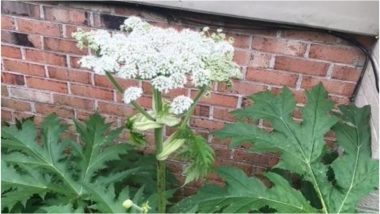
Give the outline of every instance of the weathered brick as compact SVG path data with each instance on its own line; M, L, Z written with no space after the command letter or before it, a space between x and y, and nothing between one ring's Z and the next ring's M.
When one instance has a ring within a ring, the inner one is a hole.
M336 43L337 41L337 37L330 35L326 33L315 32L307 31L298 31L286 30L282 32L281 37L287 38L290 39L295 39L305 41L317 42L330 43Z
M60 93L67 93L68 91L68 87L66 82L57 81L35 77L26 77L27 86L31 88L41 89L42 90L54 91Z
M221 94L211 93L210 95L205 97L201 98L200 103L212 105L227 107L229 107L233 108L237 106L238 97L234 96L225 95ZM199 91L191 91L191 97L194 98L198 92Z
M217 88L219 92L225 92L239 94L246 96L251 95L258 92L263 91L266 89L266 86L250 82L240 81L235 80L235 81L232 82L232 86L231 87L227 87L226 83L218 83L218 87Z
M41 48L42 46L41 37L40 35L30 34L18 33L16 32L2 31L2 42L8 43L21 46L28 47Z
M66 107L67 106L59 106L51 104L41 103L35 103L35 109L37 113L45 115L53 113L59 116L59 117L72 119L73 117L74 119L74 110Z
M246 79L258 82L277 85L282 85L291 87L295 87L298 77L298 75L281 72L274 70L262 70L250 68L248 68L246 76Z
M22 57L20 48L4 45L2 45L1 48L1 53L2 57L6 57L13 58L21 59Z
M223 122L218 121L210 120L203 118L191 118L190 123L191 126L194 127L206 129L210 131L211 131L223 128L224 124Z
M17 18L16 20L18 28L18 31L30 34L30 33L37 34L42 34L40 35L59 37L61 34L61 29L59 24L43 21L35 20L21 19Z
M68 69L60 67L53 67L49 66L48 69L49 78L60 80L63 80L73 82L77 82L87 84L91 84L91 74L90 72L80 71L81 70Z
M250 45L251 41L251 39L249 35L244 35L231 32L229 32L226 34L227 38L229 37L233 37L234 39L234 41L233 46L237 48L248 49Z
M274 68L278 70L292 71L292 72L321 76L325 76L329 67L328 63L314 61L296 58L292 58L283 56L277 56L275 60L275 64Z
M353 81L357 82L360 76L361 70L353 67L344 66L338 65L334 65L333 69L332 78L342 80Z
M79 59L80 61L81 57L73 56L69 56L70 64L69 66L72 68L82 69L84 68L81 68L80 64L79 63ZM90 69L85 69L88 70Z
M250 55L249 51L239 50L235 50L234 54L234 58L233 59L238 65L243 66L247 66L249 61L250 61Z
M76 46L76 42L74 41L61 39L53 38L49 38L45 37L44 39L45 49L48 50L59 52L76 54L81 55L89 54L87 49L80 49Z
M95 74L94 78L95 86L104 87L109 89L113 89L114 88L112 84L108 78L104 75L97 75ZM139 85L138 81L134 80L129 80L115 77L115 78L122 88L125 89L132 86L137 86Z
M259 37L254 36L252 42L252 49L257 50L273 53L277 53L281 54L297 56L303 56L306 50L306 44L303 43L298 41L290 40L282 40L277 38L273 38Z
M312 77L303 77L301 88L309 89L318 84L321 82L329 93L337 94L339 95L350 96L352 93L354 89L355 85L354 83L345 82L333 80L329 80L316 78Z
M53 96L54 104L58 105L69 106L76 108L92 111L94 110L94 100L92 100L84 98L75 97L66 95L54 94Z
M72 94L87 97L100 99L107 100L113 100L113 91L111 90L98 88L84 85L80 85L76 84L72 83L74 84L71 84L71 90Z
M1 86L1 97L8 97L9 95L8 90L8 86L3 84Z
M14 98L16 98L28 100L36 102L40 102L51 103L52 101L50 93L38 91L36 90L32 90L28 88L22 88L10 87L9 90L10 96Z
M1 110L1 120L4 121L8 122L12 122L13 120L12 112L8 110L2 109Z
M30 103L18 100L12 99L10 99L2 97L1 102L1 106L7 108L17 111L29 111L31 110L31 106Z
M125 104L119 104L103 102L98 102L98 111L101 113L109 114L111 115L115 115L123 117L125 117L133 115L133 109L127 105Z
M28 63L21 61L15 60L11 60L3 59L3 63L5 70L10 71L12 71L25 74L28 75L35 76L39 76L44 77L45 75L45 73L44 66L35 64Z
M204 117L209 117L210 107L205 105L198 105L200 104L196 105L195 109L194 110L194 115Z
M252 51L250 56L250 60L248 65L249 67L260 68L268 68L271 66L270 63L272 57L270 54L262 53L254 51Z
M2 14L1 19L1 29L5 29L12 30L15 28L14 25L14 21L12 17L8 16L3 16Z
M66 58L64 55L48 52L37 50L31 49L27 49L25 50L25 54L26 60L27 60L40 63L53 65L62 66L66 66Z
M3 14L9 14L19 16L24 16L28 17L39 18L40 16L40 10L38 5L28 4L30 3L19 1L3 1L2 3L1 10Z
M45 18L52 21L59 22L74 24L81 25L86 25L89 23L88 18L88 14L86 11L74 9L73 8L67 9L51 7L46 6L48 7L44 7L45 13Z
M213 118L220 120L231 122L234 122L235 120L233 116L232 116L230 112L232 111L232 110L225 108L214 107L213 112Z
M354 48L350 47L341 47L328 45L312 44L310 48L309 57L312 58L342 63L355 65L360 64L363 60L363 56L360 51Z
M1 72L2 82L7 84L16 85L24 85L25 83L24 76L19 74L10 73L6 72L2 71L4 72Z

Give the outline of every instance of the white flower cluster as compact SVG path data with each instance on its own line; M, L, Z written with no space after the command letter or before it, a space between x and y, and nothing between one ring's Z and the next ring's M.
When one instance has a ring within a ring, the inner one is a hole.
M194 101L190 98L186 96L181 95L176 97L175 97L170 105L170 112L174 114L181 114L183 113L189 109L193 102Z
M126 89L124 93L123 99L124 103L128 104L132 102L133 101L137 100L141 96L143 92L141 88L137 87L130 87Z
M92 69L98 74L105 74L106 71L110 72L120 78L130 79L149 80L154 88L162 92L166 93L170 90L183 87L190 81L196 87L208 86L212 81L229 81L232 77L241 78L241 72L237 64L233 62L233 57L234 49L230 41L225 41L225 35L219 30L215 33L209 34L207 27L201 32L197 32L187 29L179 31L172 28L165 29L153 26L137 17L129 17L120 28L124 32L110 34L108 31L101 30L86 32L80 30L72 35L78 42L78 47L89 47L95 55L84 56L80 61L82 67ZM139 94L137 90L125 90L135 93L129 97L135 98L135 95ZM126 102L132 100L125 94Z

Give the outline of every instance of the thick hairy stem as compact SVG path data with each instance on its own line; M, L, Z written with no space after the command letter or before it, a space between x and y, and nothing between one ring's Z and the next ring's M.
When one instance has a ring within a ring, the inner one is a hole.
M165 213L166 211L166 198L165 194L166 190L166 165L164 161L158 161L157 159L157 181L158 203L158 212L161 213ZM155 136L156 154L160 154L162 150L163 146L163 129L162 127L160 128L156 128L154 131ZM161 94L158 90L154 90L153 97L153 105L155 110L156 116L161 110L162 112L162 99Z

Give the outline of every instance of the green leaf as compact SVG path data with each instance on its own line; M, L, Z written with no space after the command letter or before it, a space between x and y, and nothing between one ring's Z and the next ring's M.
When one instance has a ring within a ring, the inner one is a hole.
M302 194L296 190L279 175L267 172L264 176L272 182L273 187L267 188L240 174L226 177L226 171L218 172L227 184L225 188L219 187L206 187L191 199L185 199L183 203L186 211L217 212L243 212L258 211L265 207L280 212L318 212L331 213L354 212L359 199L374 189L378 182L378 161L371 160L370 143L369 106L361 109L353 106L341 107L340 122L331 112L333 105L327 98L327 94L321 84L306 92L307 101L302 111L302 122L295 122L292 117L295 106L295 102L289 89L285 89L277 96L267 92L255 94L251 98L254 104L247 108L239 110L235 113L240 119L258 120L262 119L271 123L273 130L269 132L260 129L253 125L240 122L226 125L222 130L216 132L216 137L231 138L231 146L234 147L243 143L252 143L252 151L277 152L281 155L279 163L275 166L276 170L287 172L299 176L302 184L308 184L307 188L301 185ZM327 150L325 144L324 137L332 129L336 134L337 142L344 152L340 155L335 154L335 159L326 161ZM250 195L250 199L235 197L235 194L246 196ZM221 194L232 195L228 199L222 200ZM312 207L307 199L314 200L312 204L318 208ZM289 205L293 205L299 208L293 210Z
M368 194L369 192L374 191L378 184L379 175L378 172L378 161L371 159L371 136L369 123L370 115L370 107L366 106L362 108L358 108L354 106L341 106L340 111L342 112L341 121L334 126L333 129L335 131L338 145L342 147L344 151L332 164L332 167L334 171L336 182L340 189L333 189L329 196L331 199L328 204L330 212L339 213L345 213L354 211L360 199Z
M266 204L271 204L272 207L287 213L298 213L317 212L314 208L310 206L309 202L305 200L301 193L298 191L293 189L285 179L278 175L273 173L267 173L266 175L275 185L268 189L265 186L259 179L251 177L247 177L242 170L234 168L226 168L228 167L218 169L218 173L225 182L225 187L221 187L213 185L208 185L202 188L197 194L182 201L173 208L173 212L192 212L196 211L204 213L222 212L225 213L246 213L258 210Z

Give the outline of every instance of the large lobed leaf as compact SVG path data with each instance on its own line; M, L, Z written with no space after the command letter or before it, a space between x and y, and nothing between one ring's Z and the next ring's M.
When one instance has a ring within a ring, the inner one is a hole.
M312 184L312 192L316 196L306 197L295 189L279 175L271 173L265 175L274 185L270 188L266 188L258 182L254 183L241 173L238 177L242 186L232 185L236 180L233 176L225 176L226 171L218 172L226 183L226 188L219 188L207 186L191 199L185 199L181 204L187 205L179 211L222 212L246 212L268 207L280 212L323 212L327 213L354 212L358 200L376 187L378 180L378 162L370 159L370 144L369 107L359 108L352 106L340 107L342 113L338 118L330 113L334 104L327 99L327 94L321 84L306 92L307 102L302 111L302 122L298 123L293 120L292 116L296 105L290 90L286 88L277 96L267 92L256 94L251 97L253 105L247 108L236 111L235 115L239 118L246 118L256 120L262 119L271 123L273 130L269 133L252 125L241 122L226 125L223 129L217 132L216 136L223 138L231 138L231 147L246 143L253 143L252 150L267 152L280 152L281 158L275 168L297 174L304 182ZM328 163L321 161L326 154L324 137L331 129L336 133L338 145L344 150L343 155ZM316 208L309 206L306 198L318 198L317 203L312 203ZM273 199L275 192L282 196L277 202L287 206L279 206ZM242 192L245 188L246 192L240 195L250 199L244 199L236 197L236 193ZM288 204L303 208L298 210L289 210ZM252 184L251 189L246 183ZM223 193L228 196L223 198ZM320 204L320 208L314 204Z
M155 178L155 173L149 173L153 170L142 169L137 164L146 161L145 166L154 166L154 159L144 157L126 144L115 144L115 140L120 133L121 129L111 129L110 124L106 124L104 118L97 114L93 114L85 123L75 121L76 128L82 142L78 143L67 140L62 140L61 134L67 129L54 114L43 119L40 134L31 120L26 120L18 124L9 126L2 129L2 199L2 212L41 212L61 209L61 212L79 212L90 209L94 212L127 212L122 206L122 200L126 199L126 190L132 196L136 193L139 198L148 198L147 194L134 190L140 188L145 182L149 182ZM145 177L138 182L134 182L132 190L124 184L137 177ZM111 170L105 169L111 161L114 166L123 165L123 167L115 167ZM97 197L95 193L108 200ZM117 187L117 192L112 191ZM119 159L123 155L123 160Z

